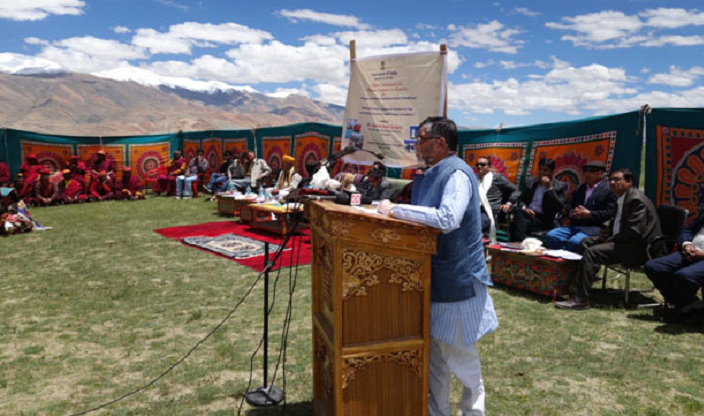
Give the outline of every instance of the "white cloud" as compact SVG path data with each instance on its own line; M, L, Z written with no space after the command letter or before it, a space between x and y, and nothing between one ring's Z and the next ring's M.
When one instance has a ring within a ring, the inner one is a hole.
M408 39L405 33L399 29L392 29L388 30L366 31L354 31L336 32L331 35L335 37L343 44L348 45L350 40L356 40L356 45L358 51L370 48L377 48L395 45L402 45L407 43Z
M475 82L451 85L449 94L451 106L471 113L488 114L498 111L511 115L527 115L534 111L565 112L571 114L579 114L585 111L600 111L599 103L605 100L617 100L623 97L635 94L639 91L629 85L633 81L621 68L610 68L596 64L580 67L574 67L554 57L553 69L543 75L535 74L526 81L521 81L515 78L509 78L505 80L495 80L489 83L483 82Z
M131 31L130 29L124 26L121 26L117 25L119 26L115 26L111 29L116 33L119 34L130 33Z
M437 30L441 28L438 26L425 23L418 23L415 27L416 29L423 30Z
M473 66L476 68L484 68L490 66L495 65L496 62L493 60L488 60L490 61L482 62L475 62Z
M528 63L509 61L501 60L499 63L503 69L514 69L528 67L535 65L532 63Z
M700 67L693 67L688 70L684 70L675 66L671 66L668 74L655 74L648 79L647 84L660 84L675 87L687 87L692 86L699 77L704 76L704 68Z
M481 24L471 27L458 27L454 25L449 25L448 29L453 32L450 36L450 46L462 46L471 48L486 49L493 52L498 52L514 54L520 49L525 42L513 37L521 33L519 30L507 28L501 23L496 20L486 24Z
M533 11L527 8L524 7L514 8L514 13L520 14L523 15L530 17L535 17L541 15L541 13Z
M77 72L88 73L129 65L128 60L146 59L148 55L144 49L112 40L95 38L90 36L65 39L53 42L43 47L37 57L50 60L69 70Z
M277 88L275 92L271 93L267 93L266 95L273 98L286 98L291 95L297 95L305 97L310 98L310 93L304 89L290 88Z
M548 22L545 26L549 28L568 31L574 33L562 36L561 40L570 41L575 45L602 49L625 48L637 46L650 47L659 47L667 45L678 46L704 45L704 36L695 35L659 34L660 30L704 25L704 13L694 10L667 8L647 9L636 15L628 15L620 11L609 10L572 17L563 17L560 22Z
M325 83L313 86L312 89L317 95L316 99L345 107L348 93L347 88L340 87L336 85Z
M18 21L31 21L42 20L51 15L81 15L86 4L85 1L76 0L3 0L0 3L0 19L6 19Z
M18 75L27 75L66 72L56 63L45 59L24 55L12 53L0 53L0 73Z
M179 54L191 54L192 46L211 47L215 44L231 45L252 43L256 44L273 39L272 35L268 32L233 23L227 23L215 25L208 23L185 22L185 23L170 26L168 32L159 32L150 28L138 29L132 40L133 45L144 48L148 48L152 54L164 53Z
M185 5L173 1L167 0L152 0L154 1L161 4L165 6L172 7L184 10L189 10L189 7Z
M305 20L337 26L348 27L353 27L362 30L370 29L370 26L361 22L360 19L352 15L342 15L319 12L309 9L288 10L284 9L276 12L278 14L289 19L291 21L295 23L301 20Z
M48 41L35 37L28 37L24 39L24 42L31 45L48 45L49 43Z

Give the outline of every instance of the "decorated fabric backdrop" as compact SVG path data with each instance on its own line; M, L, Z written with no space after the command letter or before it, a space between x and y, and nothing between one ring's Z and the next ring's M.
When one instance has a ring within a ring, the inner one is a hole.
M640 163L642 147L642 134L639 130L640 112L632 112L613 116L600 117L568 122L552 123L500 130L465 130L459 132L459 148L462 156L473 168L479 156L489 156L495 168L520 187L524 186L525 178L535 174L540 159L544 157L553 158L556 162L555 176L561 180L568 182L572 191L583 181L582 167L589 161L598 160L606 163L608 169L625 167L632 170L637 181L640 174Z
M490 142L488 143L466 144L462 147L464 159L468 165L474 169L476 174L476 166L477 160L481 157L485 157L489 159L494 170L498 173L504 176L511 182L516 184L518 179L522 177L525 167L525 159L528 142Z
M236 139L223 139L223 153L228 150L232 152L236 156L248 150L248 146L246 138L238 138Z
M158 143L129 145L130 161L131 171L144 183L148 172L165 165L170 155L169 142L160 142Z
M327 158L330 142L330 138L319 133L315 132L307 132L295 136L295 149L296 169L300 172L305 172L305 165L310 162L316 162L321 160ZM303 175L307 177L307 172Z
M264 159L271 168L273 172L277 172L281 169L283 156L291 153L291 136L276 136L274 137L266 137L262 138L263 153L260 157Z
M184 139L183 150L182 154L184 158L188 161L196 157L197 151L201 146L200 140L194 140ZM169 156L172 157L172 155Z
M125 155L125 146L121 145L78 145L78 158L85 163L87 169L90 170L95 160L99 150L104 150L107 154L107 159L111 161L115 170L116 177L121 178L122 174L122 168L126 160Z
M71 145L63 144L54 144L37 142L26 140L22 140L21 145L22 153L21 160L23 160L30 154L36 154L37 157L40 164L44 166L52 173L63 170L73 152L73 148Z
M202 143L202 148L204 151L204 155L208 163L208 168L204 176L204 180L207 182L211 178L212 173L217 172L223 159L222 156L222 140L219 138L211 138L207 139L204 139Z
M704 207L704 109L655 109L647 116L647 130L646 194L658 205L662 204L677 205L689 210L689 220L696 218Z

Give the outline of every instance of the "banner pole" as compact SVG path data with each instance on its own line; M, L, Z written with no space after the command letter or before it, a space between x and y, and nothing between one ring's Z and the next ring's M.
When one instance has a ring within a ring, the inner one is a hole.
M443 117L447 118L448 114L448 92L446 78L443 77L444 98L443 109ZM446 62L448 49L447 48L447 44L441 44L440 47L440 52L442 56L443 54L443 58Z
M350 60L351 62L356 60L356 40L352 39L354 40L350 40L349 44L350 50Z

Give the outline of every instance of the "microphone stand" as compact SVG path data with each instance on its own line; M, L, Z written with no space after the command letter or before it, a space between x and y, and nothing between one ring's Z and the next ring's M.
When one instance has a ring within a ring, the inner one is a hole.
M273 386L267 386L268 380L268 314L269 271L273 265L269 263L269 243L265 241L265 257L264 262L265 266L264 281L264 320L263 363L263 386L250 391L245 394L245 399L247 403L253 406L266 406L279 404L284 399L285 393L281 390Z

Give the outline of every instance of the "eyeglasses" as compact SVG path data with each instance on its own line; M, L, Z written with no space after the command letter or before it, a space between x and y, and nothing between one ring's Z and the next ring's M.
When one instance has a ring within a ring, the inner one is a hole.
M619 176L620 177L613 177L609 178L609 182L617 183L623 180L624 180L624 178Z
M485 167L489 164L488 163L484 163L480 162L475 165L478 167Z
M440 138L440 136L424 135L418 135L417 138L417 143L421 143L426 142L426 141Z

